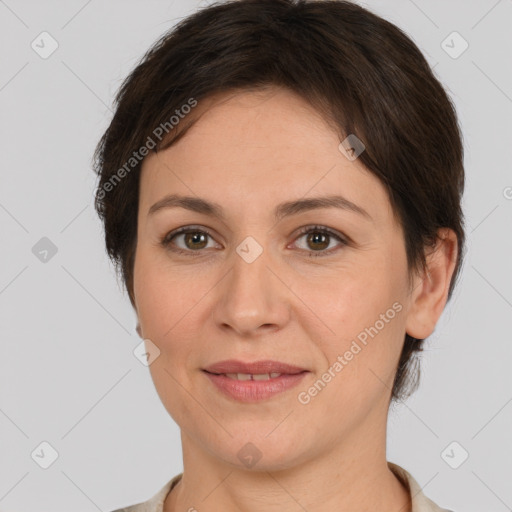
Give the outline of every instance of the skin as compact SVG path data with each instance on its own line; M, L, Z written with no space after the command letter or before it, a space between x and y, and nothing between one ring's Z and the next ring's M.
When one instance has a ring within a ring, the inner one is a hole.
M184 137L165 151L149 155L143 162L140 186L137 241L133 289L140 336L158 346L161 355L150 365L151 375L162 403L181 429L184 475L165 501L164 511L300 511L359 511L390 510L411 511L409 493L386 465L387 416L393 379L406 332L419 339L430 336L443 310L456 259L456 236L451 230L441 230L437 249L428 255L429 276L422 274L408 281L404 239L382 184L356 160L351 161L337 149L341 138L307 102L287 89L275 88L265 91L218 94L200 102L191 115L200 116ZM310 370L299 386L259 403L239 403L221 394L200 370L212 363L231 358L247 361L274 359ZM374 324L397 302L403 307L307 405L298 402L298 393L308 390L349 347L358 334ZM339 193L367 211L372 219L348 210L325 208L298 213L276 223L271 212L280 202ZM168 193L197 196L222 205L226 220L180 208L163 209L149 216L148 209ZM159 243L171 230L190 225L210 231L213 236L189 241L179 234L167 249ZM308 234L298 235L299 228L317 225L328 227L352 240L345 246L332 236L323 241L308 240ZM248 235L254 238L264 250L256 260L248 264L235 250ZM263 454L254 467L247 468L236 454L249 441ZM187 254L174 253L171 248L182 248ZM322 251L329 255L310 257Z

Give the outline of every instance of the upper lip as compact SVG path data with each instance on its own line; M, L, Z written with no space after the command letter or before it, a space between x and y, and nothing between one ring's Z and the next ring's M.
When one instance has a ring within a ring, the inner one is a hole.
M264 360L252 362L246 362L235 360L226 360L218 362L207 367L204 370L210 373L221 374L233 373L250 374L268 374L272 373L291 374L297 374L308 370L303 368L278 361L268 360Z

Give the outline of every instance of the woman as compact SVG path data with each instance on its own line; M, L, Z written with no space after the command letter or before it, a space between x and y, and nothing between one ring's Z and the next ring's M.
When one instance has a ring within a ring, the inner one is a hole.
M184 469L147 502L119 510L136 512L278 510L437 512L444 510L428 499L410 473L386 459L386 425L390 401L406 398L418 386L417 356L451 296L461 266L465 242L461 204L464 182L462 142L454 107L415 44L395 26L355 4L341 1L243 0L211 6L184 20L157 42L123 84L117 97L115 114L95 153L99 179L95 206L104 223L107 251L120 270L138 321L137 331L144 341L149 368L160 399L181 430Z

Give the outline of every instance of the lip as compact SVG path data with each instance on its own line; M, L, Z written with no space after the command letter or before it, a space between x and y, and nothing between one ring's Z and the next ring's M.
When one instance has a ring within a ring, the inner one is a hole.
M233 373L254 374L279 373L289 375L296 375L308 371L304 368L303 368L282 362L270 360L263 360L252 362L245 362L237 360L224 360L226 361L221 361L204 368L205 371L211 374L222 374Z
M242 381L234 379L223 374L214 374L203 370L203 372L221 393L234 400L247 403L260 401L269 399L278 394L297 386L302 379L309 373L308 371L292 374L283 374L277 377L266 380L248 380Z

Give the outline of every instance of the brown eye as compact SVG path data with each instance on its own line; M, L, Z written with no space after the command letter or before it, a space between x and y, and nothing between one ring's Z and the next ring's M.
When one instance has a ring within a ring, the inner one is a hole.
M161 245L165 248L178 253L200 253L202 249L208 248L208 238L212 238L211 234L207 231L191 227L184 227L186 228L181 228L166 235L161 241Z
M321 250L327 248L329 244L330 235L316 231L314 232L309 232L307 238L307 242L313 250Z
M201 249L205 247L207 243L206 238L208 235L204 233L200 232L189 232L183 234L184 238L183 239L185 244L187 248L194 250Z
M213 237L207 230L195 228L190 226L178 229L166 235L160 242L163 247L171 251L182 254L193 255L201 255L204 249L208 248L209 237L213 242ZM306 240L306 247L300 248L313 257L322 256L327 256L338 250L340 246L348 245L348 242L339 234L325 227L318 226L304 228L300 233L296 240L303 238ZM338 241L338 247L335 246L328 249L332 243Z
M315 226L311 227L307 227L301 230L297 239L298 240L307 235L305 238L306 242L306 247L301 247L313 257L322 256L327 256L338 250L336 247L326 250L330 246L333 241L338 241L338 247L348 245L348 242L339 234L323 226Z

